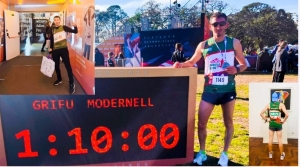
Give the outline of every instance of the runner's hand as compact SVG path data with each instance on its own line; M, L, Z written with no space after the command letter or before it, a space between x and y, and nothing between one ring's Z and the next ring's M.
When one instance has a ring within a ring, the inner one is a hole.
M181 68L181 63L177 62L176 61L173 65L174 68Z
M233 74L233 75L237 73L237 71L235 67L236 66L230 66L226 68L225 71L229 74Z

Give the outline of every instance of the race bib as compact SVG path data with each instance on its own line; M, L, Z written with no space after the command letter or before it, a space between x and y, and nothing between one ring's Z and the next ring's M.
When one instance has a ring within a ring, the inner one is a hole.
M63 30L62 32L55 33L54 36L54 43L56 43L65 39L66 39L66 34Z
M212 79L212 85L227 85L228 83L228 76L227 76L221 75L223 76L213 76Z
M273 119L281 118L280 117L280 112L277 111L273 112L275 111L271 112L273 111L268 112L270 113L270 117Z

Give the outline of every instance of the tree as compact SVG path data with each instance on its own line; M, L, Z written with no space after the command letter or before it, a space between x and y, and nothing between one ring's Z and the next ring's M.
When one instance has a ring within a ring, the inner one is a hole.
M206 10L206 14L209 18L215 11L226 13L228 15L232 14L237 12L237 8L236 10L235 8L231 6L227 3L221 0L209 0L209 1L205 6Z
M275 45L280 38L290 41L297 38L298 31L295 23L292 19L290 15L286 13L283 9L277 10L273 7L267 4L261 3L253 3L244 7L241 11L234 14L229 15L228 19L230 26L227 33L231 36L233 36L241 41L242 45L246 48L252 49L253 48L259 48L261 49L265 46L271 46Z
M111 5L113 6L108 7L106 11L96 11L96 42L101 42L110 37L113 36L123 35L125 23L128 18L129 18L127 14L122 10L120 6L116 5Z
M150 26L149 28L153 30L161 29L163 27L162 10L161 8L162 4L158 3L153 0L149 0L149 1L145 3L142 7L137 9L136 13L142 15L139 17L142 17L147 18L150 24Z

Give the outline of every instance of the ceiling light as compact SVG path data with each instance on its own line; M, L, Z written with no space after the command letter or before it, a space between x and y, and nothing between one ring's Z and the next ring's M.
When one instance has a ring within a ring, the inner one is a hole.
M47 4L62 4L66 2L66 0L51 0L47 1Z

